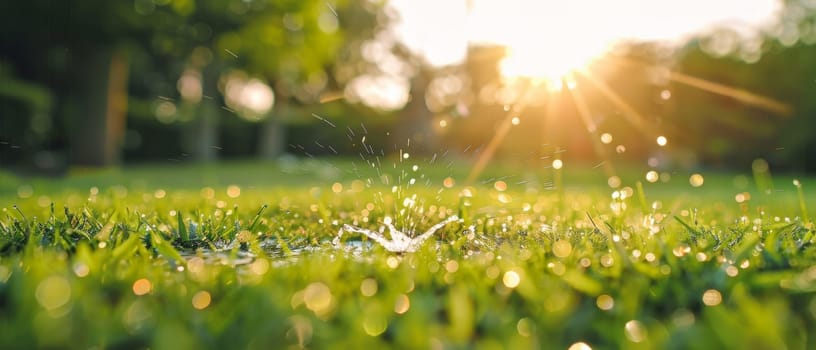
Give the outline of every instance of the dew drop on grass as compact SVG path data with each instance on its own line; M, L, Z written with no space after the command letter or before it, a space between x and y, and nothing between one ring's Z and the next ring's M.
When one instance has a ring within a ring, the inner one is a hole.
M630 320L625 325L625 334L627 338L631 341L635 343L641 342L645 340L647 336L647 330L640 321L634 320Z
M693 313L685 309L681 309L674 312L672 316L672 322L676 327L681 328L689 327L695 324L695 317Z
M657 137L656 142L658 145L662 147L667 145L667 141L668 141L666 137L661 135Z
M450 273L454 273L459 270L459 265L457 261L455 260L449 260L445 265L445 269Z
M554 243L552 248L553 254L557 257L562 258L566 258L571 254L572 250L571 244L565 240L559 240Z
M611 310L614 306L614 299L610 296L606 294L602 294L596 298L596 304L599 309L606 311Z
M77 263L73 266L73 270L76 276L82 278L88 276L90 269L88 265L83 263ZM0 273L0 282L4 281L3 280L3 275L1 271ZM0 266L0 270L4 267Z
M532 334L534 329L534 325L532 320L528 318L521 318L517 323L516 327L519 334L520 335L524 337L530 337Z
M600 138L602 143L605 144L609 144L613 141L613 137L611 134L607 133L603 133Z
M364 330L368 335L373 337L382 334L386 330L388 325L387 321L383 316L370 313L364 316L363 325Z
M697 173L695 173L691 175L689 179L689 183L694 187L698 187L702 186L704 182L704 178L701 174Z
M648 182L653 183L657 182L659 180L659 176L658 172L654 171L648 171L646 175L646 179Z
M502 281L505 286L509 288L515 288L520 284L521 278L517 271L512 270L505 272Z
M332 299L332 295L328 286L320 282L315 282L308 285L303 292L303 301L308 309L319 315L325 313L331 307Z
M132 286L132 290L135 295L140 296L148 294L152 289L152 284L147 278L142 278L135 281Z
M714 289L709 289L704 292L702 298L703 303L707 306L715 306L719 305L722 301L722 295L718 290Z
M17 192L19 198L28 198L32 196L34 191L33 190L32 186L28 185L22 185L18 187Z
M405 294L400 294L399 296L398 294L396 301L395 300L394 312L398 314L403 314L407 312L410 308L410 301L409 297Z
M612 176L608 178L607 183L610 188L617 188L621 185L622 181L621 181L620 177L616 176Z
M239 198L237 197L241 195L241 188L236 185L231 185L227 186L227 195L231 198Z
M613 265L614 263L614 259L611 255L607 254L606 254L602 256L600 260L601 264L605 267L609 267Z
M39 304L45 309L50 311L58 308L68 303L71 297L71 287L67 279L61 276L50 276L41 281L38 285L35 291L35 297Z
M362 281L360 288L362 296L369 297L374 296L378 290L378 285L376 280L372 278L367 278Z
M592 350L592 348L587 344L583 342L576 342L569 347L568 350Z
M730 277L736 277L739 273L738 267L731 265L725 269L726 274Z
M268 260L263 258L260 258L251 263L250 266L251 271L257 275L262 275L269 271L270 265L270 264Z
M392 269L396 269L400 264L400 262L398 258L391 256L386 259L386 263L388 267Z
M195 309L202 310L206 308L210 305L212 299L210 293L206 291L200 291L193 295L192 304Z

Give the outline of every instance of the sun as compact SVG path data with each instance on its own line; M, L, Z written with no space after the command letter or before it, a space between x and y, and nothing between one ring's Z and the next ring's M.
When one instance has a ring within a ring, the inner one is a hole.
M599 13L580 11L570 6L544 7L527 4L529 10L543 15L536 17L521 16L509 19L519 22L497 27L508 32L503 34L500 43L506 47L507 54L500 64L501 73L506 78L524 77L543 80L553 87L560 87L562 79L583 68L606 53L617 42L616 37L590 24L603 22Z
M500 71L502 76L509 79L522 78L529 78L543 83L550 89L560 89L564 81L568 81L577 71L584 70L589 64L603 55L604 51L592 51L585 47L571 45L549 46L550 50L523 45L519 47L511 46L506 48L506 54L500 63Z

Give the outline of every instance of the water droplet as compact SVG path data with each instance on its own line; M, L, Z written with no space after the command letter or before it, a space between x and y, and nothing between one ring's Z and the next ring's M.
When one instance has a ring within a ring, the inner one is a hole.
M341 183L337 182L333 184L331 188L334 193L338 193L342 192L343 188L343 186Z
M702 300L705 305L710 306L715 306L719 305L722 301L722 295L718 290L714 289L709 289L703 293Z
M398 314L403 314L407 312L410 308L410 300L408 296L404 294L400 294L397 298L394 308L394 312Z
M659 175L657 171L648 171L646 175L646 180L651 183L657 182L659 179Z
M502 181L496 181L494 184L494 188L499 191L504 191L507 189L507 185L506 182Z
M553 253L556 257L563 258L568 257L571 253L572 248L570 243L565 240L557 240L553 245L552 249Z
M152 289L152 284L147 278L142 278L135 281L132 286L132 290L135 295L140 296L150 293Z
M512 125L519 125L520 123L520 118L518 117L513 117L511 120Z
M669 100L670 99L672 95L671 91L667 90L662 90L660 94L661 99L665 100Z
M739 273L739 271L737 267L732 265L730 266L728 266L725 270L726 274L730 277L736 277Z
M32 186L28 185L22 185L18 187L17 191L19 198L28 198L32 196L33 194L33 190Z
M392 257L387 258L386 263L388 267L392 269L397 269L395 268L399 267L400 261L396 257L390 256Z
M534 325L532 321L528 318L521 318L517 323L517 327L516 327L519 334L520 335L524 337L528 337L532 335L532 332L534 328Z
M195 309L201 310L206 308L210 305L211 301L211 296L209 292L205 291L200 291L193 295L192 304Z
M554 159L552 163L552 167L555 169L560 169L563 167L563 163L562 160L558 159Z
M504 285L509 288L515 288L520 284L521 278L519 274L515 271L511 270L506 272L505 273L502 280Z
M372 278L367 278L362 281L360 288L361 292L362 295L366 297L370 297L376 294L378 290L378 285L376 280Z
M690 183L693 187L698 187L702 186L704 182L704 178L701 174L697 173L690 175L689 181Z
M445 265L445 268L448 272L453 273L454 273L459 270L459 265L457 261L453 260L449 260Z
M612 176L610 177L609 177L607 182L609 187L612 188L617 188L621 185L622 181L621 181L620 177L616 176Z
M64 277L58 276L50 276L41 281L38 285L35 292L35 297L40 305L47 310L54 310L68 303L71 297L71 288L69 282Z
M370 336L378 336L384 332L387 328L388 324L386 319L380 315L376 314L366 314L363 323L363 327L365 332Z
M605 144L609 144L613 141L613 137L611 134L607 133L603 133L600 138L602 143Z
M607 254L605 255L603 255L600 260L601 264L605 267L609 267L613 265L614 263L614 259L611 255Z
M81 277L79 278L85 277L89 274L90 270L89 266L87 264L81 263L77 263L73 266L73 270L76 275L76 276ZM2 282L2 275L0 272L0 282Z
M305 306L316 314L323 314L331 308L332 299L332 295L328 286L320 282L315 282L308 285L303 292L303 299Z
M625 334L628 339L633 342L638 343L643 341L647 336L647 331L645 327L644 327L642 323L636 320L630 320L625 325Z
M227 192L226 190L227 195L231 198L235 198L239 197L241 193L241 189L239 186L235 185L231 185L227 187Z
M662 147L667 145L667 139L666 137L661 135L662 136L658 136L656 140L657 144Z
M583 342L576 342L569 347L568 350L592 350L592 348L587 344Z
M610 296L606 294L601 294L603 295L598 296L596 300L596 304L599 309L607 311L612 309L614 306L614 299Z

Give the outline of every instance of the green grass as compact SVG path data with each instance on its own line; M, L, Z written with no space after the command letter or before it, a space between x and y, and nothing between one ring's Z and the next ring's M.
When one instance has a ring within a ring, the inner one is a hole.
M381 347L426 348L567 348L582 341L593 349L709 348L790 349L816 348L816 249L808 197L816 188L814 179L777 177L763 179L761 190L751 175L703 172L705 185L690 187L689 173L675 172L667 183L648 183L638 169L623 172L617 199L599 169L565 166L562 191L553 187L554 170L505 164L491 166L477 184L461 184L469 169L465 162L425 164L414 172L409 161L376 169L348 160L294 160L281 164L241 162L204 166L142 166L97 172L77 172L63 179L25 179L3 174L0 184L0 348L374 348ZM463 221L446 226L417 253L394 254L356 235L344 236L341 247L330 244L342 224L377 229L387 215L420 231L456 213ZM450 188L441 186L448 175L458 182ZM499 192L496 181L504 181L508 189ZM738 204L736 195L751 197Z

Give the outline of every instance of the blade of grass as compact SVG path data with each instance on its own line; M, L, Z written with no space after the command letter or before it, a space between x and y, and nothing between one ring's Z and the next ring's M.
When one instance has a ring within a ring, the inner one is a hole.
M189 242L190 238L189 233L183 221L183 218L182 213L179 209L177 212L178 230L180 239L184 242Z

